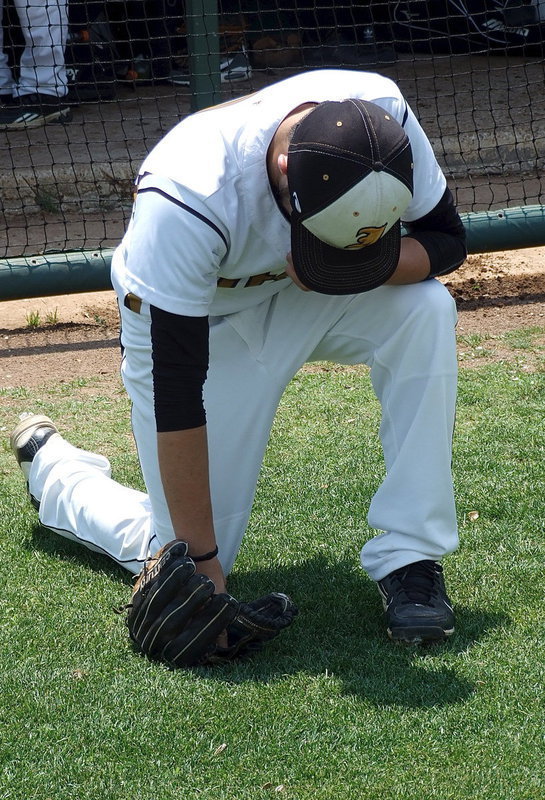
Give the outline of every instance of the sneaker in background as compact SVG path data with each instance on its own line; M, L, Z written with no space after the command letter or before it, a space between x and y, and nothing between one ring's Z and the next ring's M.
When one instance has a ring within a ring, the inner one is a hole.
M223 85L251 79L252 74L252 70L248 54L244 45L241 50L222 54L220 62L220 81ZM170 82L174 84L188 86L190 83L190 76L188 66L173 69L169 77Z
M71 109L65 98L60 98L38 93L34 93L15 98L10 105L3 105L0 109L0 130L19 130L40 127L48 123L54 122L65 123L71 120Z

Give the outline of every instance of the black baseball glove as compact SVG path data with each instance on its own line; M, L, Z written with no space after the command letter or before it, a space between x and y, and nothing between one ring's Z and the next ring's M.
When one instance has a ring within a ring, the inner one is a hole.
M227 647L217 647L206 656L206 663L215 664L238 658L243 658L262 649L266 642L276 637L284 628L289 626L298 613L298 609L287 595L280 593L272 593L249 603L240 603L238 612L231 623L227 627Z
M127 612L126 620L130 636L140 650L151 659L162 661L173 667L183 667L221 663L246 656L261 649L265 643L290 624L297 613L296 607L286 595L274 593L251 603L240 603L228 594L215 594L215 585L206 575L196 573L195 562L187 555L188 549L186 542L175 540L166 545L153 557L147 561L135 584L131 602L126 608ZM217 638L224 629L227 633L227 647L218 647Z

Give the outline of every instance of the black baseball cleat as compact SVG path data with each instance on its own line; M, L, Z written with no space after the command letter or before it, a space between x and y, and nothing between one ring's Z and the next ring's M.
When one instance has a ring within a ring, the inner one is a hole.
M442 566L437 562L430 560L422 560L405 566L392 572L376 583L382 598L387 621L387 631L390 638L395 641L416 644L443 640L454 632L454 615L451 603L446 593Z
M60 436L57 429L52 420L42 415L28 414L22 416L20 421L11 434L10 439L10 444L21 469L28 483L31 465L34 458L39 449L54 435Z

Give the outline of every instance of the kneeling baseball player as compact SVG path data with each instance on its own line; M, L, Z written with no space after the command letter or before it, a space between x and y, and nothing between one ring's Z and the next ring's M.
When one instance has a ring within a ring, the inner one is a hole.
M454 301L436 277L460 267L466 256L464 228L427 137L395 83L385 77L358 71L318 70L288 78L251 95L189 116L170 131L147 156L138 175L131 221L111 264L121 314L122 378L132 402L132 423L147 494L113 482L107 458L72 447L47 417L29 415L13 430L11 442L44 526L104 554L139 576L127 616L131 637L147 656L178 666L215 662L252 653L292 622L297 610L289 598L278 592L245 604L228 595L225 580L237 556L251 511L258 474L278 403L287 384L304 363L316 360L369 365L371 383L383 409L380 433L387 473L371 502L367 520L378 534L362 546L360 562L383 596L387 632L393 640L418 643L444 639L454 631L454 614L445 589L441 560L459 544L450 464L457 377Z

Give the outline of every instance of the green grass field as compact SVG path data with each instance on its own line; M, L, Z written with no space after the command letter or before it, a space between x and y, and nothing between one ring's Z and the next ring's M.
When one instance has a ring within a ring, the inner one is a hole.
M359 566L359 549L372 532L365 521L369 501L384 471L377 433L380 414L364 370L327 367L300 372L285 394L266 456L250 526L229 587L242 600L276 589L290 593L301 609L294 625L252 661L208 670L171 671L132 652L122 618L113 611L130 597L131 577L108 561L41 529L7 441L20 411L33 410L53 416L71 442L110 456L116 479L142 486L129 427L128 403L121 389L101 377L37 390L14 389L1 391L0 505L2 609L0 617L0 799L11 800L259 800L278 797L287 800L470 800L541 800L545 797L544 618L545 515L544 460L545 363L542 349L543 329L531 329L501 342L509 356L496 363L477 358L488 342L462 341L463 352L476 352L468 368L462 358L454 467L462 547L445 562L446 581L457 611L457 631L449 642L427 649L392 645L386 637L378 591ZM524 356L533 353L531 369Z

